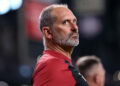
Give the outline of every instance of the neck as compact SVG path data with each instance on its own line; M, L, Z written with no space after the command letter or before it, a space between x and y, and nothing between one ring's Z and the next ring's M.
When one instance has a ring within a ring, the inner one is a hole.
M45 50L51 50L61 53L71 59L71 55L73 50L73 47L69 46L65 46L51 43L48 42L44 44L47 44L45 46Z

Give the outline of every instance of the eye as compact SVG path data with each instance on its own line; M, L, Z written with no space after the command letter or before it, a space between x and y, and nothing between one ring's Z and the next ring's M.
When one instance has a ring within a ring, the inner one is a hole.
M69 24L69 20L65 20L64 22L63 20L63 24Z
M73 21L74 24L77 24L77 20L75 18Z

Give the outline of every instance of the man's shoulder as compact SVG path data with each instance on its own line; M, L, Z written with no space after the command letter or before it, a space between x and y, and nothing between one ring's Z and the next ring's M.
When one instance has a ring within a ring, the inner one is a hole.
M38 60L37 66L43 66L52 65L54 62L54 64L62 60L54 56L50 55L42 55L44 56L40 57L39 62Z
M46 72L50 71L48 72L51 73L51 74L55 72L55 70L56 68L56 71L59 70L66 68L65 65L65 61L62 59L58 59L53 57L43 56L42 56L36 66L35 73L36 71L36 75L39 71L39 74L41 70L41 74L44 70L44 72L48 71Z
M60 60L54 56L50 55L43 55L40 59L38 63L46 63L50 62L54 60Z

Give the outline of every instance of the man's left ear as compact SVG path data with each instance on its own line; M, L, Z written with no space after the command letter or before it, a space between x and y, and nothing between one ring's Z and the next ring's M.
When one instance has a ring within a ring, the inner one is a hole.
M99 79L99 78L98 74L94 74L93 79L94 83L97 84L100 82Z
M43 30L43 32L46 38L51 39L52 37L52 32L50 28L51 27L44 27Z

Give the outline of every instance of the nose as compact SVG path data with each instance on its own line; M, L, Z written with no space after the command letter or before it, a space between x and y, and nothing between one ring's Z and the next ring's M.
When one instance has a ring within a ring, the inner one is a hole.
M71 29L73 32L77 32L78 34L78 28L77 24L73 23L71 23Z

